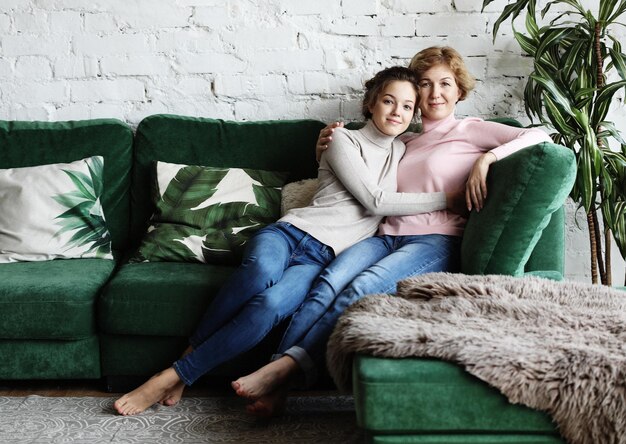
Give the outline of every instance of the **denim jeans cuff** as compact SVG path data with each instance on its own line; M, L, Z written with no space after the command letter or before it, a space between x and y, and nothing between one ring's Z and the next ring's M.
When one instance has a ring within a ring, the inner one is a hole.
M172 366L180 379L187 386L191 386L193 382L188 378L185 376L183 371L178 361L175 361Z
M305 388L310 387L316 381L317 377L317 367L315 363L311 358L307 352L302 348L297 346L293 346L284 352L284 355L290 356L293 360L294 359L301 369L304 375L304 382Z

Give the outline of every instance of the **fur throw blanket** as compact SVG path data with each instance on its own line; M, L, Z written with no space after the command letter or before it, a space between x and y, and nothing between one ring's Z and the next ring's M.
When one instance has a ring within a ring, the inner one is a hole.
M508 276L472 276L444 273L431 273L399 282L397 296L375 295L364 298L347 309L338 322L328 344L327 357L330 374L341 389L350 389L352 355L357 352L383 357L434 357L460 364L466 371L500 390L510 401L548 412L557 424L562 435L571 443L626 443L626 292L601 286L574 282L559 282L532 277L516 278Z

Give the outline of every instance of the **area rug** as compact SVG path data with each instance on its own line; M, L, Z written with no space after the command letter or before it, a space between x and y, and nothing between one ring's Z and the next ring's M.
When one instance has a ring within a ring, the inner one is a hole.
M284 416L266 421L259 420L247 414L244 410L245 402L235 397L206 397L184 398L179 405L172 407L155 406L140 415L123 417L115 414L113 407L114 397L66 397L62 398L35 396L22 397L0 397L0 442L15 444L35 443L39 444L68 443L78 444L117 443L131 444L136 443L278 443L361 443L363 439L356 426L353 398L349 396L306 396L289 398Z

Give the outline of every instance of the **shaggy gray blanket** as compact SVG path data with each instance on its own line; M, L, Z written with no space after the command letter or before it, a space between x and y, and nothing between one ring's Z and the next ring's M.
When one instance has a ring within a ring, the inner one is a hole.
M574 282L559 282L532 277L517 278L506 276L472 276L444 273L431 273L399 282L397 296L383 295L369 296L352 305L339 320L329 342L327 356L329 370L337 385L344 390L350 390L352 355L357 352L383 357L433 357L460 364L466 371L500 390L510 401L548 412L556 423L563 437L572 443L626 443L626 292L601 286Z

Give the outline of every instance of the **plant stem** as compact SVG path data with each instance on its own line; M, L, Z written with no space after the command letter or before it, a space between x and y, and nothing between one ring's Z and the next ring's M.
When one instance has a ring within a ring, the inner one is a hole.
M605 254L606 276L606 280L605 285L611 286L612 284L611 258L611 242L612 236L611 238L612 232L609 227L605 227L604 233L605 237Z
M591 210L594 224L594 231L596 246L596 253L598 266L598 270L600 277L600 281L602 284L606 284L606 271L604 262L603 257L603 250L601 233L599 221L597 215L597 211L595 208Z
M589 235L590 244L591 266L591 276L593 285L598 283L597 257L596 236L595 234L596 230L593 215L590 210L587 214L587 219Z

